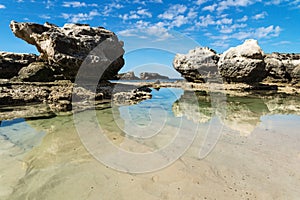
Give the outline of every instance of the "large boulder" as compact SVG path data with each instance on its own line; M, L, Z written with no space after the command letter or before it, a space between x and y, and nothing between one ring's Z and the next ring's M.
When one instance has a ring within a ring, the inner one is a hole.
M219 58L215 51L206 47L205 48L201 48L197 48L189 51L189 53L184 55L185 54L176 54L176 55L173 61L173 66L187 81L192 82L206 82L208 77L209 78L218 75L218 70L217 65Z
M39 57L33 54L19 54L7 52L0 52L0 78L5 79L9 79L17 75L21 68L22 68L28 65L33 62L37 61L38 58Z
M163 79L169 79L169 77L161 75L158 73L157 73L144 72L140 73L140 79L144 80L148 80Z
M290 81L290 75L287 71L286 66L283 64L282 59L279 53L277 53L267 54L264 60L266 65L266 70L268 74L267 73L269 80L271 77L272 81L279 82L286 82Z
M124 65L123 55L124 53L123 46L123 42L119 41L116 35L112 32L107 30L102 27L91 27L85 24L65 24L62 28L49 23L42 25L34 23L20 23L12 21L10 25L11 29L16 36L35 46L40 53L40 58L55 68L56 74L60 73L67 79L74 80L81 64L85 61L85 65L93 64L88 67L97 68L93 70L98 70L102 71L101 79L104 80L112 79Z
M251 40L246 40L243 44L236 47L233 47L226 51L222 54L218 63L218 67L221 75L227 82L241 82L250 84L254 84L259 82L263 80L267 75L267 73L265 69L264 54L262 50L259 46L257 40L249 39Z

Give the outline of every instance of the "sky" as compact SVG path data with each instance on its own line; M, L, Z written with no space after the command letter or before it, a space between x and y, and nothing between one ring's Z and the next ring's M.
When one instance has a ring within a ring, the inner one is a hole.
M6 51L28 53L38 53L34 47L15 37L9 28L10 21L43 23L47 21L62 27L66 23L86 23L92 26L102 26L116 33L124 43L126 64L122 70L123 72L133 70L137 72L142 71L142 66L151 71L149 65L172 68L172 60L176 53L184 53L197 46L207 46L221 53L230 47L238 45L248 38L256 39L264 52L289 52L300 53L300 0L182 0L114 0L110 1L104 0L75 1L61 0L0 0L0 51ZM174 72L165 72L172 77L176 77L180 74Z

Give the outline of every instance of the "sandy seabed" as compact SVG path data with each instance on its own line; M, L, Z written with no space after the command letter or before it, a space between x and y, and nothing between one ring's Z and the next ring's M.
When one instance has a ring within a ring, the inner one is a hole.
M74 126L72 116L59 116L55 118L21 122L8 127L2 127L1 131L7 131L8 135L14 135L21 130L30 133L34 130L35 134L40 136L40 141L31 141L32 134L24 135L22 142L17 139L10 141L3 137L0 138L0 200L56 200L60 199L87 200L122 200L127 200L196 199L285 199L294 200L299 199L300 193L300 133L299 116L284 116L276 115L263 117L261 122L248 136L242 136L235 130L225 127L219 140L212 152L205 158L200 160L197 155L204 139L204 132L207 124L203 126L192 146L183 156L170 166L156 172L141 174L134 174L119 172L102 164L90 155L82 144ZM136 142L121 135L108 109L103 109L98 115L98 120L102 122L105 133L115 145L124 146L132 145ZM162 141L163 135L158 142ZM165 139L169 139L167 135Z

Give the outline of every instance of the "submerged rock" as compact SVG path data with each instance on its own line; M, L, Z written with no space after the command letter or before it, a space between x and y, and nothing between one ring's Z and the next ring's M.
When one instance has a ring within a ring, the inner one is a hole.
M243 44L236 47L231 48L222 54L218 63L218 66L220 73L226 82L241 82L250 84L254 84L259 82L263 80L267 76L267 72L265 69L264 54L262 50L258 45L257 40L246 40Z
M79 68L84 61L84 65L89 65L91 73L87 74L91 76L94 74L93 70L101 71L101 80L107 80L112 79L124 65L123 55L124 53L123 46L123 42L119 41L116 35L112 32L101 27L91 27L85 24L66 24L62 27L47 23L43 25L32 23L20 23L12 21L10 25L11 29L16 36L35 46L40 53L40 59L47 63L48 65L52 66L56 74L60 74L63 75L65 79L74 80Z
M148 80L163 79L169 79L169 77L161 75L158 73L157 73L144 72L140 73L140 79L144 80Z
M38 58L38 56L33 54L21 54L6 52L0 52L0 78L5 79L9 79L15 76L17 76L20 69L27 66L31 63L36 61Z
M192 82L198 82L202 83L207 81L208 78L215 77L218 75L218 71L217 64L219 57L214 50L207 48L195 48L197 49L190 50L188 54L184 55L185 54L176 54L176 55L173 62L173 66L187 81Z

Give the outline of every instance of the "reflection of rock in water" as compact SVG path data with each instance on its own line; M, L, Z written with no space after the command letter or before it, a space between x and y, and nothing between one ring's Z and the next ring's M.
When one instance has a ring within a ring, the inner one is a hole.
M229 96L227 99L226 112L226 116L224 122L225 125L232 129L240 132L240 134L246 136L252 133L256 126L258 126L260 122L260 117L268 113L268 109L263 100L259 98L255 97L242 97Z
M213 109L211 105L211 99L209 95L205 92L199 92L185 91L184 93L179 100L176 101L173 105L173 111L175 116L179 117L184 116L188 119L193 121L196 122L204 123L209 121L210 120L213 113Z
M225 126L237 131L242 135L249 135L259 125L261 116L272 114L300 114L300 100L298 96L286 95L281 94L263 95L254 95L242 96L235 96L231 95L227 96L226 111L226 116L221 117ZM204 123L210 121L214 110L211 101L212 99L210 95L204 92L195 92L185 91L184 95L182 95L180 99L173 104L173 111L176 116L186 116L187 118L196 122Z

